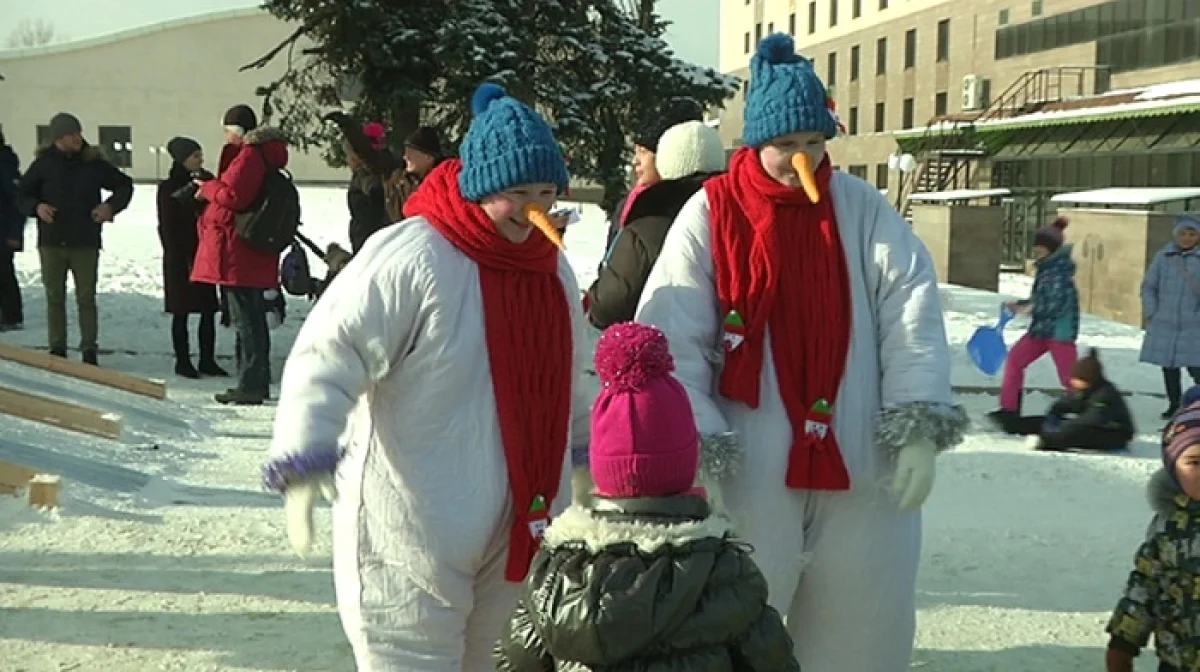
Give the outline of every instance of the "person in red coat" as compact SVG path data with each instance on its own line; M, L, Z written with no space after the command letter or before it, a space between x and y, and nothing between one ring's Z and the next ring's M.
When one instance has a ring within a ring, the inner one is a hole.
M230 312L241 346L238 350L238 385L214 398L221 404L259 405L269 397L270 373L269 361L270 345L264 291L278 287L279 255L255 249L241 239L235 228L236 215L250 210L260 194L268 171L283 169L288 163L288 145L281 132L273 128L259 127L253 110L245 105L237 105L226 112L224 119L227 143L238 147L232 159L217 178L201 182L195 198L208 202L198 226L200 242L191 277L192 281L213 284L223 288L228 298Z

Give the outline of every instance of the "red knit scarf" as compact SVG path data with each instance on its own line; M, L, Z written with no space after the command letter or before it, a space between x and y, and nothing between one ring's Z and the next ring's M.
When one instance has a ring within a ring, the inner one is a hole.
M548 508L557 495L568 442L572 384L573 335L566 294L558 274L560 252L546 237L535 231L525 243L516 244L503 237L480 206L464 199L458 185L461 161L448 159L431 172L403 207L406 217L423 216L450 242L479 266L489 363L516 518L511 531L505 578L516 583L523 580L541 541L539 522L547 520Z
M766 335L770 328L773 361L777 371L780 393L794 432L785 482L790 489L849 490L850 479L831 426L850 343L851 301L847 263L839 234L829 188L832 170L827 156L816 173L821 203L812 205L802 189L782 185L765 173L757 151L747 146L734 153L729 173L705 184L710 207L717 291L726 332L726 357L719 387L722 396L758 408ZM821 399L833 410L822 408Z

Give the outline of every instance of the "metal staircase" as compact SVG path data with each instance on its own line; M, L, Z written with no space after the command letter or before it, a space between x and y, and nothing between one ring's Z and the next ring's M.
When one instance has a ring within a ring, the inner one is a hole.
M908 219L911 215L911 196L918 193L930 193L971 187L974 169L979 161L988 159L998 148L985 146L975 134L976 126L987 121L1016 117L1040 111L1048 105L1088 94L1087 81L1096 82L1096 71L1106 68L1093 66L1059 66L1028 71L1024 73L981 111L953 116L938 116L930 120L912 152L918 163L917 173L909 182L909 192L903 195L903 214Z

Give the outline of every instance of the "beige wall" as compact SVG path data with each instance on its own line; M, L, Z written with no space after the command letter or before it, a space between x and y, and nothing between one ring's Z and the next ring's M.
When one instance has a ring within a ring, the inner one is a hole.
M128 172L137 180L156 178L156 156L149 151L150 146L163 146L174 135L187 135L199 141L206 151L209 167L214 169L223 139L221 116L230 105L244 101L259 110L261 101L253 90L277 77L283 70L283 58L264 69L239 74L238 68L256 59L289 35L294 28L258 10L238 10L159 25L112 36L54 46L0 52L0 124L25 165L31 160L36 140L36 125L45 124L58 111L74 112L83 122L87 140L97 143L97 126L132 126L133 166ZM298 181L345 181L345 171L327 167L319 156L293 152L290 167ZM157 170L164 174L171 161L163 156Z
M843 123L849 126L850 108L858 107L858 135L837 139L829 149L839 166L867 165L867 179L874 182L878 165L884 165L896 146L891 132L902 128L904 99L913 98L913 126L922 127L934 117L937 93L947 93L947 113L961 112L962 77L971 73L990 80L990 95L995 100L1026 71L1055 66L1092 66L1095 62L1095 42L995 61L995 36L1002 10L1007 10L1009 26L1034 19L1032 0L889 0L887 10L878 10L880 0L862 0L862 17L853 20L851 11L854 0L817 0L817 32L808 35L808 0L722 0L720 65L724 71L747 79L750 55L745 52L744 35L749 30L753 44L756 22L762 21L764 36L771 21L777 33L788 30L788 14L796 12L797 50L814 61L817 72L828 82L828 54L837 52L837 75L832 90ZM1113 89L1200 77L1200 66L1195 62L1113 76ZM737 145L742 131L744 96L740 91L722 110L720 132L727 145ZM1043 17L1097 4L1100 0L1043 0ZM945 18L950 20L949 60L936 63L937 23ZM916 68L904 70L905 33L910 29L918 31ZM887 75L875 76L877 39L887 37ZM884 133L874 133L875 104L885 103L886 124ZM857 44L860 51L859 81L850 81L851 49ZM838 26L829 28L830 2L839 2ZM896 189L898 177L894 172L885 188ZM1087 77L1085 93L1091 94L1092 79Z

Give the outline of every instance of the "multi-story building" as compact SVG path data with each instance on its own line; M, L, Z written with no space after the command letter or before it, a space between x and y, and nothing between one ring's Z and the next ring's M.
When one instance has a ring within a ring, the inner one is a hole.
M1049 194L1112 186L1200 186L1200 0L721 0L720 69L745 79L758 40L773 32L790 32L830 89L848 133L830 146L836 165L889 190L898 204L913 191L976 187L1010 188L1013 202L1042 216ZM740 145L745 86L722 113L720 132L730 148ZM918 170L908 175L889 167L889 155L909 151L919 160Z

